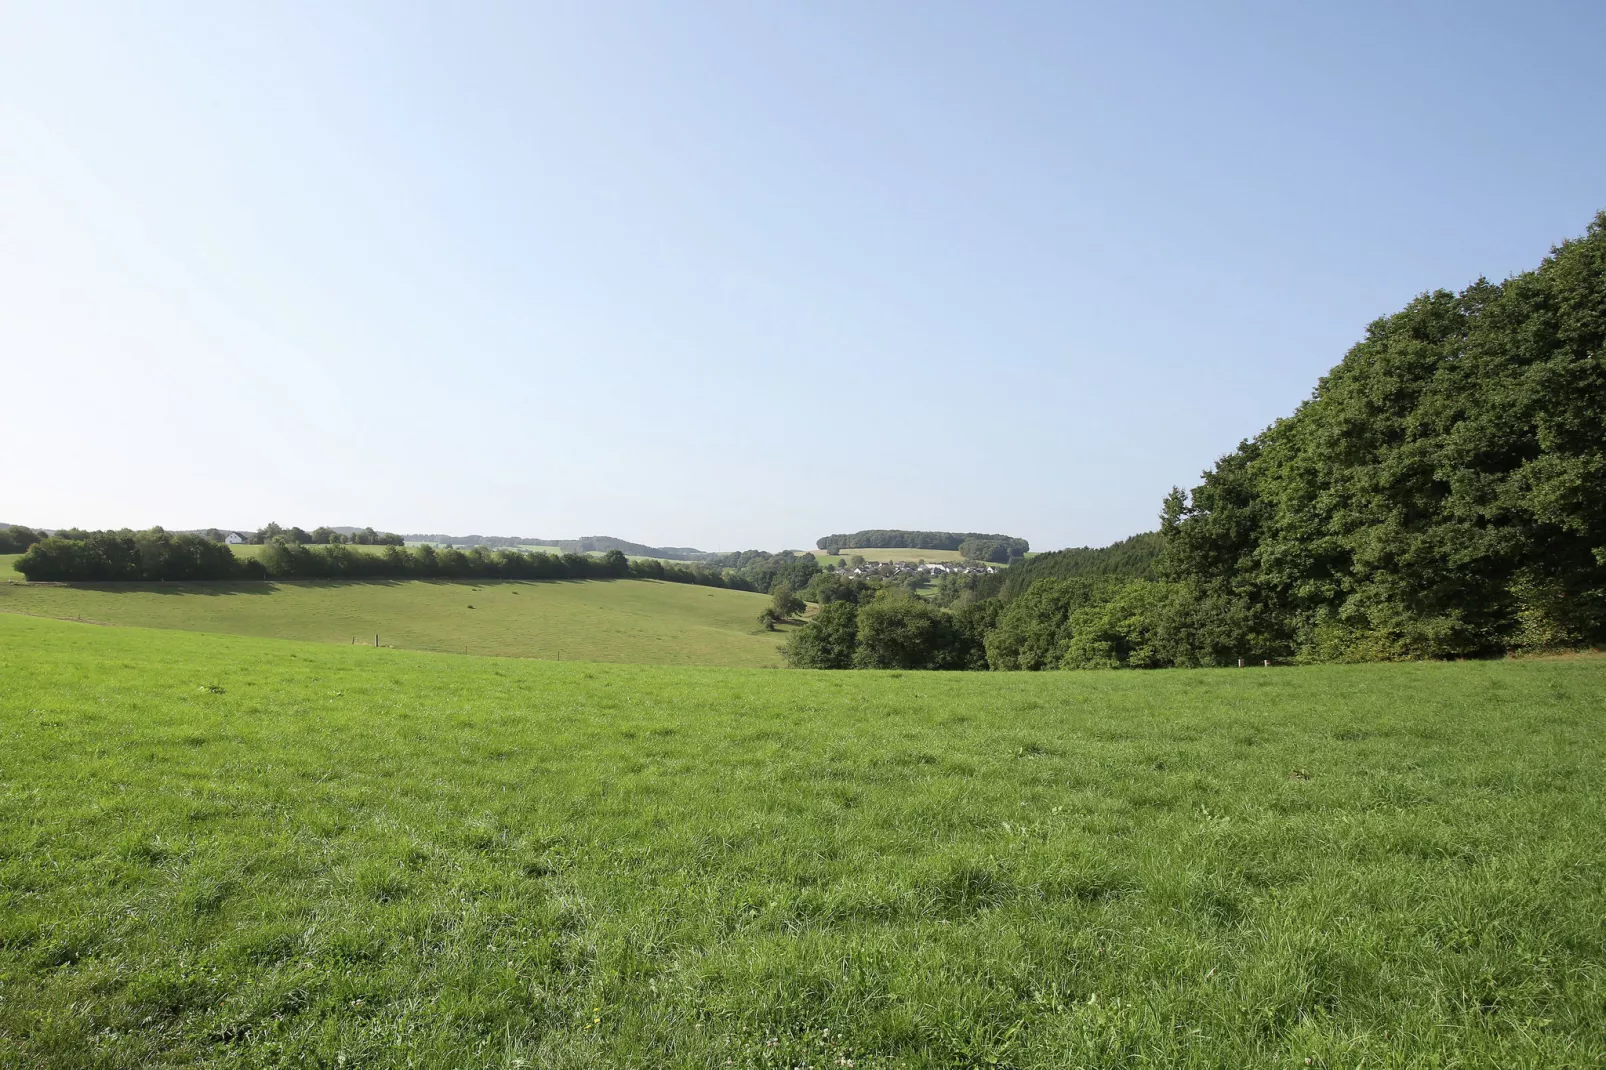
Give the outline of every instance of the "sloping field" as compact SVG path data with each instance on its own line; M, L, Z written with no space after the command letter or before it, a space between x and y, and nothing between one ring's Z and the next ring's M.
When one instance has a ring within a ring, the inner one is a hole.
M25 577L15 571L14 564L22 556L19 554L0 555L0 584L8 581L25 582Z
M818 673L518 662L81 625L0 614L0 1061L12 1066L715 1067L1598 1067L1606 1063L1606 662L1599 660L1156 673L972 674Z
M76 585L0 584L0 611L111 624L348 644L380 644L417 650L550 659L763 667L780 665L777 648L785 635L760 629L755 618L768 599L749 592L643 580L518 582L394 581L333 581Z

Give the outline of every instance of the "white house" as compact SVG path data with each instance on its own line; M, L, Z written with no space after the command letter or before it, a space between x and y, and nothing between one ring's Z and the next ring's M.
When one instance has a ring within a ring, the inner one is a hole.
M232 545L239 545L245 543L245 539L235 532L228 532L224 539L225 544Z

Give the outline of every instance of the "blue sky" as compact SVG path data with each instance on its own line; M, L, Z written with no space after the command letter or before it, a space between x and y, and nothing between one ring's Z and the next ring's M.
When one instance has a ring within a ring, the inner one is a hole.
M0 11L0 402L7 442L0 520L54 526L369 524L393 530L570 537L596 533L714 549L799 547L828 532L887 526L1010 532L1042 548L1105 543L1152 526L1163 494L1299 403L1372 321L1423 291L1526 270L1606 206L1606 5L1590 4L348 4L12 4Z

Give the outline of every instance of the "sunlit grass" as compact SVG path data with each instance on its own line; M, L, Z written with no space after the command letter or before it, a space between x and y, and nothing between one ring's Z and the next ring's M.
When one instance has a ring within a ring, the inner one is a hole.
M519 662L89 626L0 614L0 1061L13 1066L147 1066L972 1067L1600 1066L1606 1058L1605 664L1598 660L1160 673L973 674L815 673Z
M0 611L113 624L350 644L372 644L376 635L382 645L419 650L548 659L764 667L781 665L778 647L786 636L761 628L756 617L768 598L749 592L653 581L468 582L460 581L333 581L71 585L0 584Z

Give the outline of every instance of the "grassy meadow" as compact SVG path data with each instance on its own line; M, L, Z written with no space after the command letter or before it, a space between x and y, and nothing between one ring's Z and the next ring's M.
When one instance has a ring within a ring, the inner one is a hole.
M0 611L107 624L349 644L373 643L416 650L548 659L758 667L780 666L778 647L786 636L760 628L756 616L769 599L750 592L646 580L588 581L489 581L477 582L405 580L399 581L308 581L74 585L0 583Z
M515 661L91 625L0 615L0 1066L640 1067L1598 1067L1606 1063L1606 662L1602 658L1201 672L998 674L817 673Z

